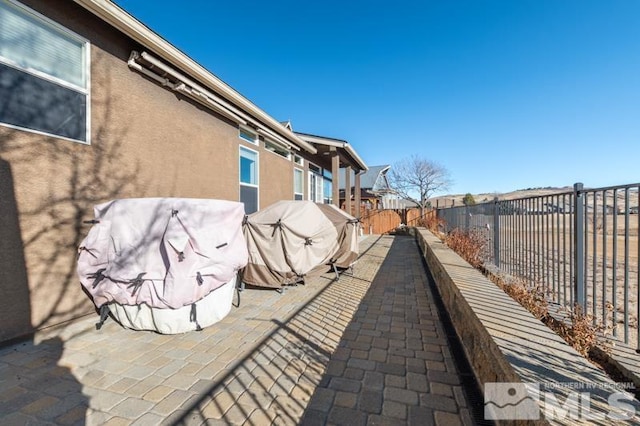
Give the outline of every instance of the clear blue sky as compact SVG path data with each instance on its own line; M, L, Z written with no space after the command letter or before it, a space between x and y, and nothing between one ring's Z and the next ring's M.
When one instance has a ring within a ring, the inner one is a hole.
M590 187L640 182L640 0L550 0L298 1L181 1L115 0L123 8L278 120L292 119L294 130L348 140L368 165L391 164L414 153L446 166L455 182L448 193L506 192L520 188L570 185L580 180Z

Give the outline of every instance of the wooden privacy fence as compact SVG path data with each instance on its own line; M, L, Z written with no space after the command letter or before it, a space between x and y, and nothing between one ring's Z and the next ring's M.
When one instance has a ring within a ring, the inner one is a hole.
M361 223L364 234L384 234L395 231L402 224L410 226L418 226L421 218L420 209L416 208L404 209L367 209L363 207L360 212ZM435 214L435 210L425 211L425 217ZM352 210L352 216L356 212Z
M402 219L401 215L395 210L367 210L361 217L361 223L364 234L384 234L393 231L401 225Z

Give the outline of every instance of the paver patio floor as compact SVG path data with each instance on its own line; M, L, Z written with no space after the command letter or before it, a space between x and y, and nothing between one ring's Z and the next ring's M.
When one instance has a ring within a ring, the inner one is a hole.
M423 265L413 237L371 236L360 243L361 256L351 274L345 274L337 281L331 272L280 294L272 290L248 289L241 293L241 305L218 323L199 332L171 335L129 331L110 320L98 332L93 328L97 315L75 322L58 333L39 334L31 341L0 348L0 424L107 424L111 425L200 424L266 425L271 424L390 424L441 425L473 424L469 407Z

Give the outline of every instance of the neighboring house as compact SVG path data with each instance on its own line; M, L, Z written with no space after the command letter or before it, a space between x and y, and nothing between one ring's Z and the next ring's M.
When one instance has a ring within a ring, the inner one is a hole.
M382 165L378 166L370 166L367 171L361 174L360 179L360 205L368 209L397 208L397 198L390 187L387 177L387 174L391 167L390 165ZM340 205L343 205L346 201L345 193L346 179L343 177L340 182ZM355 188L352 188L352 193L357 192Z
M393 194L388 194L383 197L383 203L385 207L383 208L398 209L410 209L419 208L419 205L413 201L403 199Z
M329 169L336 176L334 165L342 168L353 161L349 151L339 148L325 155L325 145L315 146L272 117L116 5L106 0L0 0L0 325L0 342L89 313L94 309L80 289L75 271L76 250L90 227L83 222L93 218L92 206L112 199L130 197L178 197L211 198L243 201L248 214L282 199L318 199L312 174ZM367 168L360 160L353 165L359 171Z

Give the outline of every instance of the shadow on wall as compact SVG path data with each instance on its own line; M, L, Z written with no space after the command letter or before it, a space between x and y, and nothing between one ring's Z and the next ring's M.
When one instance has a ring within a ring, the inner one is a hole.
M32 341L26 341L0 349L0 362L3 366L3 396L0 400L0 424L65 424L84 425L89 401L88 397L82 393L82 384L78 382L70 370L62 365L63 349L63 341L56 337L36 344Z
M128 132L121 117L117 117L117 105L123 103L118 94L112 94L110 70L97 59L93 66L101 71L99 76L94 75L91 106L93 126L91 144L87 145L2 127L0 131L0 225L0 255L0 314L3 326L0 332L0 341L19 336L43 327L54 325L93 312L93 307L81 288L76 273L77 248L91 227L83 222L93 218L93 206L112 199L130 196L144 196L146 186L139 177L139 160L130 158L123 151ZM10 100L0 101L0 111L8 107ZM8 322L11 326L5 327L7 313L13 317ZM42 110L52 105L39 105Z
M0 157L0 325L0 342L11 337L10 332L14 335L20 335L29 333L31 326L30 298L24 254L24 249L18 216L18 209L16 203L11 165Z

